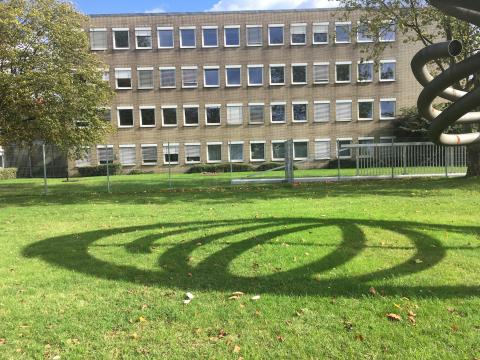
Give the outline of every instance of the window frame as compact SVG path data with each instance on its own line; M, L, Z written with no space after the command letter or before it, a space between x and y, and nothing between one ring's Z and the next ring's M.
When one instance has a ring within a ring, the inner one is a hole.
M285 25L283 24L268 24L268 45L271 46L283 46L285 43ZM271 40L270 28L282 28L282 43L272 43Z
M226 25L225 24L223 33L224 39L224 47L227 48L231 48L240 47L241 45L241 26L239 25ZM227 44L227 38L226 33L228 29L237 29L238 33L238 45L231 45Z
M340 159L351 159L352 157L352 152L351 148L349 149L350 153L348 156L340 156L340 147L339 145L341 141L349 141L351 146L352 143L353 145L353 138L351 137L343 137L339 138L336 138L336 148L337 158Z
M135 27L135 49L138 50L146 50L153 49L153 35L151 27ZM137 31L150 31L150 41L151 45L148 47L139 47L138 44L138 38Z
M286 124L287 122L287 102L285 101L279 101L275 102L270 102L269 106L270 108L270 123L273 124ZM273 117L272 106L283 106L284 108L284 120L282 121L273 121Z
M178 165L180 162L180 143L171 143L166 142L162 143L162 160L163 165ZM172 146L177 146L178 148L178 152L177 157L178 155L178 160L176 161L164 161L166 160L165 156L168 155L173 155L175 153L171 153L169 154L170 148ZM167 153L165 153L165 147L169 148Z
M218 26L216 25L204 25L206 26L202 26L202 48L218 48L219 46L219 37ZM205 45L205 35L204 30L216 30L216 45Z
M308 83L308 63L292 63L291 66L291 85L307 85ZM294 67L304 67L305 69L305 82L294 82Z
M115 89L118 90L129 90L133 89L133 77L132 68L114 68L115 78ZM117 75L117 71L129 71L130 73L130 87L119 87L118 82L119 79L125 79L123 78L118 78Z
M222 152L223 142L221 141L213 141L211 142L206 142L206 151L207 163L221 163L222 161ZM220 160L210 160L208 148L210 147L208 146L219 146L220 144Z
M335 83L340 84L344 84L351 83L352 79L352 61L336 61L335 64ZM349 70L350 68L349 75L349 80L338 80L338 75L337 66L340 65L349 65Z
M113 48L113 50L129 50L131 46L130 35L130 28L123 27L114 27L116 28L112 28ZM115 36L116 31L117 32L127 32L128 36L128 47L117 47Z
M391 40L386 40L382 38L381 29L378 35L378 41L382 43L391 43L396 41L397 35L397 26L395 22L395 21L386 20L382 22L388 26L388 25L393 26L394 30L393 29L394 38Z
M141 105L143 106L139 106L139 110L140 126L142 128L155 128L157 123L156 108L156 106L152 105ZM153 109L154 111L154 124L152 125L144 125L143 122L143 117L142 110L151 110Z
M286 144L287 140L272 140L271 143L271 160L274 161L284 161L285 159L285 157L281 158L274 157L274 144L284 144L285 146L285 152L286 150Z
M247 104L248 108L248 124L251 125L264 125L265 123L265 103L261 102L254 102L250 103L250 102ZM263 117L262 122L252 122L251 119L251 112L250 107L252 106L262 106L263 108L262 113Z
M294 139L293 142L293 160L306 160L308 159L309 147L309 139ZM307 156L305 157L297 157L295 153L295 143L306 143L307 147Z
M108 145L97 145L96 148L97 152L96 150L97 162L96 160L97 165L104 165L107 163L112 165L115 160L115 152L114 145L106 144ZM105 149L107 150L107 161L105 164L101 164L100 159L99 152L100 151L98 150ZM112 159L113 160L109 161L108 156L108 149L112 149ZM91 163L91 158L90 161Z
M249 64L251 65L247 65L247 83L249 87L262 87L264 84L264 65L262 64ZM262 80L261 84L252 84L250 81L250 68L261 68L262 70Z
M308 110L309 112L309 102L307 101L292 101L292 123L308 123L309 121ZM306 105L306 119L304 120L296 120L295 117L295 110L294 112L295 105Z
M293 46L305 46L307 43L308 23L291 23L290 26L290 45ZM305 30L304 34L305 38L304 42L300 43L294 43L293 40L293 36L291 35L295 35L292 32L293 28L295 28L296 27L304 27L305 29Z
M314 159L317 160L331 160L331 153L332 147L331 138L315 138L314 141ZM317 143L328 143L329 145L329 152L328 157L317 157L316 144Z
M221 110L222 109L221 104L206 104L204 105L205 109L205 125L208 126L221 126L222 123ZM208 108L218 108L219 110L219 122L217 123L209 123L208 120Z
M203 66L203 86L206 88L216 88L220 87L220 66L219 66L213 65L215 66ZM218 81L216 85L208 85L207 83L206 70L217 70L217 73Z
M395 98L381 98L379 101L379 119L382 120L393 120L396 118L397 104L397 99ZM382 116L382 102L394 102L394 115L391 117L386 117Z
M175 34L174 27L172 26L157 26L157 41L158 49L171 49L175 48ZM172 35L172 46L161 46L161 41L160 43L161 38L160 35L160 31L170 31Z
M330 36L329 32L330 24L329 22L319 22L317 23L313 23L312 26L312 44L315 45L327 45L329 44ZM327 38L326 42L316 42L315 40L315 36L314 27L317 26L324 26L327 25L327 33L326 31Z
M374 118L375 105L375 101L372 97L371 99L358 99L357 102L357 120L360 121L372 121ZM372 114L371 118L366 118L360 117L360 103L370 103L372 104L372 108L371 113Z
M197 47L197 37L196 26L180 26L179 28L179 32L180 48L183 49L193 49ZM193 30L194 38L194 44L192 45L184 45L183 42L182 30Z
M135 124L134 106L117 106L116 109L117 120L117 124L118 128L134 128ZM121 125L120 110L131 110L132 114L132 125Z
M250 141L249 144L249 152L250 162L265 162L266 160L266 141L260 140L258 141ZM252 159L252 144L263 144L263 159Z
M329 100L317 100L313 102L314 104L314 111L313 122L316 123L328 123L332 120L331 108L332 110L331 101ZM318 104L328 104L329 108L328 116L328 120L317 120L315 117L315 105L317 105Z
M343 22L335 22L335 44L351 44L352 42L351 29L352 31L352 25L351 21L345 21ZM338 41L337 34L337 26L341 26L344 25L348 25L349 27L349 39L346 41Z
M337 99L335 102L335 122L349 122L353 121L353 100L347 99ZM338 104L346 104L349 103L350 105L350 118L348 119L340 119L339 121L338 114Z
M141 144L141 154L142 166L157 166L158 164L158 145L156 144ZM151 163L145 163L143 153L143 148L150 148L148 147L152 147L156 148L156 161Z
M228 87L241 87L242 85L242 65L225 65L225 86ZM229 84L228 79L229 81L228 70L231 69L239 69L240 77L240 83L238 84Z
M394 82L396 81L397 69L397 61L394 59L388 59L386 60L380 60L379 63L379 82ZM394 74L393 79L386 79L382 78L382 65L385 64L389 64L392 63L394 64Z
M201 143L199 142L190 142L188 143L184 143L184 150L185 160L185 164L196 164L201 163ZM199 160L197 161L189 161L187 158L187 153L186 148L189 146L198 146L199 148Z
M196 127L200 126L200 106L197 104L184 104L182 108L183 110L183 126L186 127ZM197 110L197 123L195 124L187 124L186 122L186 118L185 109L196 108Z
M169 128L178 127L178 106L176 105L163 105L159 108L161 109L162 127L167 127ZM176 123L174 124L165 124L165 117L164 110L168 110L166 109L175 109L176 119Z
M357 82L360 83L370 83L374 81L374 61L372 60L363 61L359 60L358 62L357 60ZM362 64L367 64L371 66L372 68L371 75L371 79L363 80L360 79L360 73L359 69L360 65L364 65Z
M132 167L130 166L135 166L137 161L136 146L135 144L121 144L118 146L119 150L119 161L121 165L121 166ZM122 163L121 158L121 149L123 148L131 148L135 149L135 162L131 163L125 163L127 164Z
M249 47L262 47L263 45L263 40L264 36L263 31L263 25L246 25L246 46ZM250 28L256 28L260 29L261 39L259 40L261 40L259 44L250 44L248 41L248 29Z
M144 66L146 67L141 66L137 66L137 89L142 90L151 90L155 88L154 70L154 66L150 67ZM151 71L152 77L152 86L150 87L146 87L140 86L140 76L139 72L142 71Z
M228 161L231 163L243 163L245 158L244 153L244 141L229 141L228 144ZM231 155L231 145L242 145L242 158L241 160L235 159L237 160L232 160Z
M90 49L92 51L103 51L108 50L108 32L107 28L90 28L89 31L90 37L89 35ZM91 39L92 39L91 34L97 32L104 32L105 34L105 47L95 47L94 49Z
M374 42L374 38L372 34L369 39L363 40L362 41L359 37L359 33L360 34L358 30L360 27L361 26L366 24L360 21L357 21L356 38L356 42L361 44L366 43L372 43Z
M286 73L285 68L286 70L286 64L269 64L269 85L272 86L281 86L285 85ZM283 80L285 80L281 83L273 83L272 80L272 68L281 68L279 67L283 68Z
M181 66L181 70L182 88L185 89L199 88L198 73L198 66ZM196 85L194 86L186 86L184 83L184 77L183 70L196 70Z
M176 89L177 87L176 68L175 66L170 66L172 67L159 67L159 74L160 78L159 87L161 89ZM162 86L162 70L172 70L174 71L175 85L173 86Z
M243 110L244 108L243 103L228 103L226 104L227 114L227 125L232 126L238 126L243 125L244 116ZM242 122L238 124L234 123L230 123L228 113L229 115L228 109L229 107L234 108L241 108L242 114L241 121Z
M322 85L329 84L330 82L330 62L314 62L312 68L312 80L313 84L318 85ZM319 82L315 81L315 66L327 66L327 74L328 76L327 81L323 81Z

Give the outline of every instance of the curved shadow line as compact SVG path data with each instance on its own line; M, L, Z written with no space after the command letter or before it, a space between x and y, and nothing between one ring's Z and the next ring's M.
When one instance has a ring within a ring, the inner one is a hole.
M27 257L39 257L52 264L76 271L81 271L92 276L112 280L130 281L150 285L170 286L179 288L200 289L213 288L221 290L238 290L238 284L227 284L232 276L214 279L187 281L173 277L164 271L142 270L132 266L111 264L91 256L88 252L89 245L104 237L119 233L150 230L160 227L184 227L180 232L189 230L194 225L212 225L211 222L200 221L191 223L155 224L86 232L79 240L77 234L56 237L44 240L30 245L23 250L23 255ZM366 281L381 280L379 276L389 276L412 273L407 261L393 268L373 273L353 277L329 280L319 286L310 286L305 283L305 272L312 274L318 264L326 261L329 255L319 261L300 268L259 278L244 278L234 277L233 280L242 281L245 291L263 288L265 292L280 294L302 293L306 295L329 296L363 296L363 293L356 293L355 289L363 288ZM426 224L410 222L340 219L319 220L312 218L268 218L266 219L247 219L235 222L244 224L261 222L265 224L250 227L257 228L297 223L312 223L299 228L331 225L340 226L350 222L360 225L380 227L405 233L414 242L418 250L416 256L424 256L429 249L416 236L435 244L440 249L432 262L417 266L417 270L422 271L438 263L445 255L445 251L438 240L408 228L419 228L436 230L443 229L461 233L468 232L479 234L479 227ZM408 293L415 292L415 296L426 296L426 292L433 293L438 297L480 296L480 288L476 286L419 286L407 287L386 285L381 287L392 293ZM206 243L232 234L233 229L224 232L216 235L209 241L212 236L201 239ZM183 267L183 269L211 271L204 263L200 268ZM182 243L168 251L186 246ZM223 224L228 225L234 221L224 220ZM284 236L285 230L276 232ZM285 280L296 280L287 284ZM285 279L290 276L297 277L293 279ZM181 254L187 249L180 249ZM299 276L304 282L299 283ZM242 232L248 231L243 227Z

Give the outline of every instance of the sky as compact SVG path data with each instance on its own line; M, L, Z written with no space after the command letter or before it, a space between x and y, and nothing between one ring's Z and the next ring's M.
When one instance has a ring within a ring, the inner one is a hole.
M174 1L170 0L77 0L71 0L79 10L87 14L127 13L185 12L194 11L220 11L243 10L259 10L282 9L321 8L336 6L336 1L332 0L178 0Z

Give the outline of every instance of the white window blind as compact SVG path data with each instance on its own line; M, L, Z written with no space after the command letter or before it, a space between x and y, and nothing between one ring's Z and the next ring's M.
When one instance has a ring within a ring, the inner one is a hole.
M327 24L316 24L312 26L313 32L314 33L328 33L328 29L329 25Z
M90 35L91 49L94 50L103 50L107 49L107 32L108 31L104 30L91 29L90 31Z
M197 69L182 69L182 72L183 86L190 87L194 87L198 86L198 82L197 81L198 78L197 73Z
M138 72L138 85L140 89L142 89L153 88L154 84L153 83L153 69L139 69Z
M90 166L91 164L91 154L90 150L88 150L83 158L79 159L78 158L75 162L75 166L78 168L79 167L83 167ZM0 161L0 167L2 165ZM0 155L2 155L1 153Z
M160 87L175 87L176 85L175 73L175 69L161 69L160 72Z
M249 109L250 117L249 122L252 123L263 123L264 121L264 105L262 104L257 104L253 105L249 105Z
M144 164L156 164L157 162L157 147L155 146L142 146L142 160Z
M200 160L200 145L186 144L185 146L185 150L186 162L199 162Z
M337 101L336 106L336 120L339 121L350 121L352 118L352 102L343 102Z
M330 119L330 105L329 101L324 103L315 103L314 106L314 121L317 122L328 122Z
M163 147L164 156L165 155L171 154L170 155L176 154L178 155L179 153L179 144L164 144Z
M135 146L120 146L119 149L120 163L123 165L135 165L136 161L136 150Z
M329 81L329 64L314 64L313 70L314 78L314 83L328 83Z
M130 79L132 74L131 70L129 69L116 69L115 72L116 78L119 79Z
M306 25L294 25L290 27L291 31L291 34L306 34Z
M241 105L227 105L227 124L234 125L239 125L243 123L243 106Z
M151 36L151 30L143 29L141 30L135 30L135 32L136 36L140 36L147 37Z
M107 162L112 163L114 159L114 154L113 147L109 146L107 147L103 146L97 148L98 154L98 160L99 164L106 164Z
M316 140L315 143L315 159L317 160L330 159L331 149L331 141L329 140Z
M247 30L247 44L250 45L261 45L262 43L262 27L248 27Z

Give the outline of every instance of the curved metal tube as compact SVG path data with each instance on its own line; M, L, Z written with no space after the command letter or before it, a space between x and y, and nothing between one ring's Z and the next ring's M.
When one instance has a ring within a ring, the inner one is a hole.
M453 88L453 84L480 71L480 53L472 56L452 66L434 78L428 70L427 64L435 60L459 55L462 50L462 44L456 40L428 46L417 53L412 60L411 65L414 76L424 88L419 97L417 105L420 114L427 119L431 120L430 135L434 142L445 145L465 145L480 142L480 133L468 133L455 135L443 133L447 128L457 122L462 123L480 122L480 112L472 111L480 105L480 88L467 92ZM431 4L448 14L480 26L480 0L430 0ZM438 96L454 103L443 111L436 110L432 105Z

